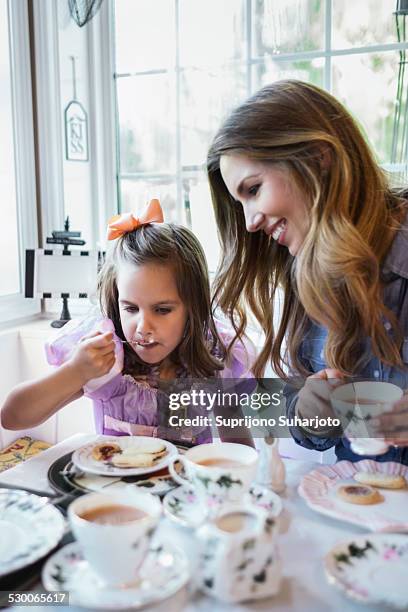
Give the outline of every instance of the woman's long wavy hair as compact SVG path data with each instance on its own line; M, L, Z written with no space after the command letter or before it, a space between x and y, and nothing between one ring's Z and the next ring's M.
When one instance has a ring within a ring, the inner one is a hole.
M102 313L113 321L116 333L121 339L125 340L121 323L118 299L117 276L118 270L123 263L138 265L153 264L171 267L174 274L179 295L187 310L187 322L184 336L180 344L171 357L175 364L185 367L190 376L210 377L223 368L221 361L212 354L215 348L225 357L225 349L219 337L215 326L210 304L210 287L206 260L202 247L192 232L181 226L169 223L144 225L116 240L112 250L108 254L98 278L98 295ZM138 357L130 346L124 344L125 358L125 372L134 375L146 373L146 366Z
M340 103L328 93L310 84L286 79L266 86L232 112L216 135L208 153L207 168L215 214L222 247L222 255L215 282L214 302L229 316L239 338L246 330L247 320L244 307L249 306L265 333L265 344L254 367L255 374L261 377L268 361L279 376L284 377L289 367L304 375L308 374L299 357L300 344L312 320L326 327L328 332L324 355L328 366L349 374L356 372L361 358L361 339L364 334L370 338L372 351L384 362L393 365L402 365L399 351L401 338L395 316L383 304L380 268L404 213L403 197L389 188L386 177L376 162L355 121ZM242 207L237 205L228 191L220 173L220 158L229 154L241 154L260 162L274 164L286 170L288 178L302 194L310 211L310 227L296 258L264 232L248 233ZM279 286L284 296L278 329L274 330L274 306ZM394 338L390 337L385 330L383 316L392 323ZM322 158L329 160L326 171L322 164Z

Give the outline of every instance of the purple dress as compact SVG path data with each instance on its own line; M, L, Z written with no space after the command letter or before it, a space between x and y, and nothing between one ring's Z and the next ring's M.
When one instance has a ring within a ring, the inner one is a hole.
M168 399L162 391L156 368L152 368L148 375L135 377L122 373L123 365L123 345L114 333L116 361L111 371L103 377L89 381L84 388L84 395L93 400L96 433L108 435L139 435L165 438L177 442L184 442L188 444L198 444L212 441L211 429L207 427L180 427L163 429L159 415L168 405ZM66 361L83 336L93 331L114 331L113 322L100 316L89 317L82 321L71 321L52 337L46 344L47 359L50 364L58 366ZM250 371L256 354L250 343L235 342L230 359L218 375L221 379L235 379L242 378L251 379L253 387L254 380ZM224 344L228 346L233 336L225 323L216 320L217 330ZM184 371L177 376L188 377L188 372ZM189 410L189 417L193 416Z

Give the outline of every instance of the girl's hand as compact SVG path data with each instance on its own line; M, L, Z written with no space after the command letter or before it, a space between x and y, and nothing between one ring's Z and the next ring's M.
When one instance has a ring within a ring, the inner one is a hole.
M376 435L377 433L385 438L386 443L396 446L408 446L408 389L406 389L401 399L394 403L391 411L383 414L375 420L374 424Z
M115 345L112 332L100 333L102 332L95 332L82 338L77 348L68 362L79 373L83 380L83 385L92 379L101 377L109 372L115 363Z
M298 394L297 407L296 405L297 413L300 417L308 418L319 417L325 418L330 417L335 418L336 416L332 408L330 397L333 390L342 384L344 376L339 370L326 368L306 378L305 384Z

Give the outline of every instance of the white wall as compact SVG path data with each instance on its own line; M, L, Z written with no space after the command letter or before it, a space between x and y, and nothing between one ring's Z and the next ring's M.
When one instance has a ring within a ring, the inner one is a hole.
M9 330L0 332L0 369L3 374L0 379L0 405L14 386L21 382L44 375L52 369L45 360L44 343L51 331L50 320L44 319ZM94 433L92 402L87 398L81 398L62 409L40 426L22 431L14 431L6 430L0 424L0 448L3 448L20 436L25 435L53 444L62 440L77 432Z

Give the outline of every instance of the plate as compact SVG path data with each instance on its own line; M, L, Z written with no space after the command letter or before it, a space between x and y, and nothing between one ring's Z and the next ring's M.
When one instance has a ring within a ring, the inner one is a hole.
M44 556L57 545L63 535L65 527L65 521L59 510L49 503L49 499L18 490L6 489L0 489L0 577L30 564Z
M70 605L76 605L88 608L121 610L131 608L138 609L166 599L173 595L185 585L190 577L189 565L185 553L176 547L167 543L162 545L154 544L150 550L141 570L140 581L136 586L125 588L106 587L84 559L79 543L75 542L63 547L47 560L42 572L42 581L45 588L50 591L68 591L70 596Z
M59 458L50 466L48 473L48 479L52 487L59 492L66 494L79 495L90 492L104 492L109 491L116 492L121 489L125 489L130 484L156 495L162 496L171 490L179 486L171 477L167 468L151 474L138 476L102 476L83 472L74 465L71 460L72 453L69 453ZM178 445L177 446L180 455L184 453L187 449ZM177 461L175 465L176 470L181 472L181 464Z
M330 584L334 585L341 590L349 597L355 600L366 604L387 606L402 610L408 610L408 583L407 579L408 555L408 536L392 534L372 534L364 536L355 537L335 546L326 556L324 562L326 575Z
M207 514L207 510L204 505L200 504L192 488L185 486L181 486L166 494L163 500L163 505L164 511L169 518L178 523L186 527L196 527L202 524L206 518ZM250 489L249 496L249 501L255 505L266 510L271 518L277 518L282 510L282 500L278 495L265 487L259 485L255 485Z
M72 461L76 467L85 472L107 476L122 476L141 475L153 473L163 468L168 466L174 456L177 456L178 452L177 447L172 443L162 439L143 436L99 436L91 443L89 443L73 452L72 457ZM92 457L92 450L98 444L104 443L105 444L114 443L120 446L124 450L137 445L138 441L143 440L147 440L151 441L153 439L162 442L166 447L167 453L155 465L150 467L130 468L122 468L116 467L108 462L98 461Z
M403 532L408 531L408 487L398 490L378 489L385 500L381 503L369 505L359 505L347 503L338 497L336 492L339 486L347 484L357 484L353 477L358 471L376 472L387 474L401 475L408 478L408 466L395 462L378 462L371 460L363 460L357 462L341 461L333 465L323 465L304 476L298 490L300 494L311 508L322 514L367 528L373 531L394 532Z

